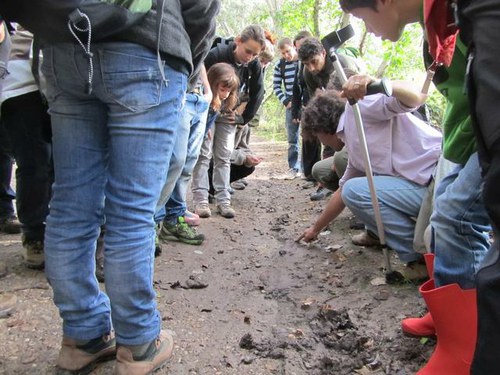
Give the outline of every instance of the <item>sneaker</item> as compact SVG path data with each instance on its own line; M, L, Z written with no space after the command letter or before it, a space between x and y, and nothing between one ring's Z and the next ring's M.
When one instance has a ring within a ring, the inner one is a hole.
M16 216L13 215L6 218L4 218L0 219L0 232L7 234L17 234L21 233L21 224L18 220Z
M236 190L244 190L246 187L246 185L240 180L236 181L235 180L232 184L231 182L231 187Z
M128 375L132 374L137 375L142 375L151 374L162 367L172 355L173 347L173 338L171 334L164 330L161 330L159 337L152 342L147 344L136 346L126 346L118 345L116 357L117 358L116 369L116 375Z
M295 178L299 178L301 175L302 174L298 171L292 168L291 170L290 168L283 178L285 180L294 180Z
M247 178L243 178L239 180L240 182L246 186L248 186L249 183L248 182L246 179Z
M23 257L25 266L31 269L35 269L39 270L44 268L44 248L43 241L29 241L23 240Z
M361 246L370 247L379 246L380 242L377 236L373 233L369 231L365 230L363 232L353 236L352 238L352 242L354 245Z
M3 293L1 294L0 295L0 318L4 318L10 315L14 310L16 306L17 302L17 298L14 294L10 293Z
M164 221L159 235L159 239L164 242L169 241L178 241L183 242L187 244L194 245L201 245L205 238L204 234L198 234L194 228L185 223L183 216L177 218L177 224L171 224Z
M211 215L211 211L208 203L200 203L195 206L195 213L201 218L209 218Z
M229 193L229 194L233 195L235 191L231 186L227 189Z
M218 205L217 208L220 215L226 218L234 218L235 214L235 210L233 209L229 203L225 203Z
M57 361L58 374L89 374L95 367L97 363L112 359L116 356L116 344L113 333L84 342L79 342L64 336Z
M313 201L317 201L322 200L326 198L332 194L332 191L323 187L319 187L316 192L312 193L310 196L310 200Z
M184 220L188 225L193 226L198 226L200 223L200 216L187 210L186 210L184 214Z

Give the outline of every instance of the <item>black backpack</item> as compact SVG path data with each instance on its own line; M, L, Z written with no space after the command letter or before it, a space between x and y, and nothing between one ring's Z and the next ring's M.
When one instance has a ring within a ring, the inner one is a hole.
M91 34L93 41L103 40L123 31L140 21L143 17L152 8L152 0L0 0L0 13L7 21L19 23L43 41L54 42L74 41L76 36Z

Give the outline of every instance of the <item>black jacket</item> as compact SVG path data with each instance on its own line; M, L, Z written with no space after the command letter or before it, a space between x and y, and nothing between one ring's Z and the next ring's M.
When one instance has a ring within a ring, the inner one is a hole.
M204 62L207 70L213 65L220 62L228 63L234 67L240 79L240 91L248 92L249 100L241 116L241 121L237 121L237 123L247 124L255 115L261 104L264 96L264 88L262 68L257 58L246 65L236 63L233 52L236 46L233 41L228 44L220 44L210 50Z

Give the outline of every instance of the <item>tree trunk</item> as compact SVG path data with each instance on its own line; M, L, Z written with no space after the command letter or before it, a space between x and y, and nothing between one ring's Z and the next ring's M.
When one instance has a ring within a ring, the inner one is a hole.
M321 0L314 0L313 11L313 17L314 31L314 35L318 37L319 38L320 37L319 22L319 15L321 4Z

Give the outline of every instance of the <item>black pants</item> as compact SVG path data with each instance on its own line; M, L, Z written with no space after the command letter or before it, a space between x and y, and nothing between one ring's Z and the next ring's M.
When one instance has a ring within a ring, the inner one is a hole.
M249 167L243 165L239 165L231 164L230 173L230 183L239 180L248 176L252 174L255 170L255 166ZM214 194L214 189L212 181L213 171L213 159L210 163L208 172L209 180L209 194L212 195Z
M13 162L11 155L11 150L9 138L6 130L0 123L0 219L5 219L14 215L14 210L13 201L15 198L15 193L11 187L11 181Z
M471 46L473 61L469 77L469 94L474 127L478 144L478 152L483 173L483 199L494 229L495 241L484 260L477 276L478 316L478 337L472 371L474 375L487 375L500 373L500 249L498 242L500 226L500 65L500 0L460 0L459 5L461 14L460 25L462 36Z
M1 110L0 125L7 131L11 144L12 154L17 163L16 178L16 204L18 216L22 226L25 241L43 241L46 215L48 215L53 177L50 118L47 112L47 107L43 101L40 93L36 91L8 99L2 103Z
M304 175L307 180L314 180L312 173L312 169L315 163L321 160L321 144L318 138L310 136L312 138L302 139L302 163L303 171Z

